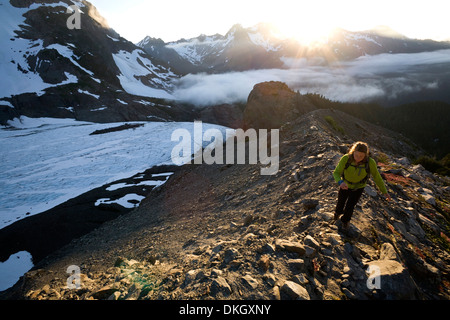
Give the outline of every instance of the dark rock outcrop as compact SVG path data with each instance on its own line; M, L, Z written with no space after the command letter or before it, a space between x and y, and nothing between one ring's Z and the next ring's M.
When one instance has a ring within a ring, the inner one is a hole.
M272 81L260 83L255 85L248 98L246 107L244 111L244 127L258 129L266 128L264 129L280 128L286 122L296 118L306 113L316 109L316 107L312 104L302 95L293 91L283 82L278 82Z

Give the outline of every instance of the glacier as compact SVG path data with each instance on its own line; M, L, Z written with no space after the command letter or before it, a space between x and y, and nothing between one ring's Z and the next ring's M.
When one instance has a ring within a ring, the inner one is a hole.
M43 212L97 187L131 176L157 165L172 165L171 152L176 143L170 140L173 130L184 128L193 132L193 125L189 122L127 122L131 123L140 123L144 125L137 128L97 135L89 135L94 131L118 126L125 123L110 123L102 124L78 121L71 119L39 118L22 117L9 122L9 126L0 127L0 163L0 188L2 195L0 202L0 229L28 216ZM203 130L217 128L225 133L226 127L204 123ZM192 150L196 151L201 147L195 144Z

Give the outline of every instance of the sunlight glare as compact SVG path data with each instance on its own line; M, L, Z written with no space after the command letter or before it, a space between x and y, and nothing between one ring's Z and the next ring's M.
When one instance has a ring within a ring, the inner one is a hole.
M287 38L293 38L305 45L311 45L315 43L321 43L326 42L331 31L337 27L334 15L328 11L318 11L318 8L313 6L308 6L303 3L293 3L291 7L281 12L274 18L277 26L282 34Z
M316 43L323 43L327 41L329 35L334 28L333 26L315 25L307 25L299 23L282 23L279 27L281 33L284 37L288 38L292 38L298 41L304 45L310 46Z

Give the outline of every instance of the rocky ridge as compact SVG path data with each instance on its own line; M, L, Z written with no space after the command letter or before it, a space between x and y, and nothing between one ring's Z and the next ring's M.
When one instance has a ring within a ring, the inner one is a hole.
M397 134L334 110L314 110L280 127L280 171L275 176L260 176L260 165L185 165L162 186L153 190L137 209L105 224L44 259L13 288L2 294L2 298L35 299L310 299L450 299L449 264L449 228L450 194L448 178L434 175L408 160L419 151ZM331 172L350 144L358 139L368 141L393 200L389 203L382 199L371 180L355 212L350 230L343 231L339 221L333 224L333 214L338 189L331 177ZM68 289L66 268L75 264L81 269L81 289ZM343 131L336 131L325 117L332 117ZM380 284L371 278L373 270L378 270Z

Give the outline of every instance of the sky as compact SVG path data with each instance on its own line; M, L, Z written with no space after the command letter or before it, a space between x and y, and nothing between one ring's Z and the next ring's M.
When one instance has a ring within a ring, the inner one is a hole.
M195 37L201 34L212 35L218 33L224 35L233 25L238 23L245 27L251 27L262 22L274 24L284 36L295 37L307 43L324 37L328 32L337 27L352 31L364 31L380 25L388 26L398 32L412 38L442 40L450 40L450 19L448 19L448 0L379 0L375 1L357 0L269 0L163 0L90 0L97 8L102 16L108 20L109 25L123 37L135 43L147 36L160 38L166 42Z

